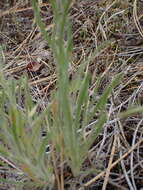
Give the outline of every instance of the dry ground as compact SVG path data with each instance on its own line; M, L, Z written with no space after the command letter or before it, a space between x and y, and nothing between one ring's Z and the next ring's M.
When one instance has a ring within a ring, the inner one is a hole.
M71 80L82 60L103 41L110 40L112 45L107 48L90 64L89 71L92 75L91 85L89 90L93 89L96 80L99 75L103 75L102 84L100 88L99 95L101 94L105 87L115 74L122 71L124 74L123 79L118 87L114 91L108 102L108 120L103 130L90 151L90 155L83 165L85 173L78 178L73 178L70 173L66 172L65 177L65 189L74 190L85 184L85 190L107 189L124 190L141 190L143 187L143 145L142 141L143 125L143 119L141 114L135 114L122 120L118 118L118 113L125 110L132 105L143 105L143 2L138 0L135 7L134 1L130 0L76 0L70 11L70 15L73 28L73 51L72 62L70 70ZM46 105L46 102L50 100L50 92L56 87L56 74L52 54L47 44L42 38L33 18L33 12L29 1L12 0L10 1L0 0L0 43L4 49L5 61L3 65L3 71L6 77L12 76L16 81L23 75L28 75L33 101L37 102L41 101L41 107ZM49 34L52 29L52 12L48 0L43 1L41 5L41 13L46 24ZM1 178L11 178L12 169L6 168L4 164L0 165L0 174ZM10 188L14 190L16 186L8 187L5 183L0 183L0 190L5 190ZM98 175L94 173L89 175L85 172L90 168L96 168ZM34 66L29 63L35 64Z

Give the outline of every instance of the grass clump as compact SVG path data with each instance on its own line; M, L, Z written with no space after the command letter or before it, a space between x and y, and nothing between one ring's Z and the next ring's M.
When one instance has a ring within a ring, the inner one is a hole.
M68 16L69 10L73 2L71 0L55 1L50 0L53 12L53 23L54 25L51 37L49 36L42 21L40 14L38 5L36 1L32 0L32 5L34 12L36 21L44 38L45 39L53 54L56 67L57 77L57 90L54 90L51 96L52 101L48 103L47 107L43 111L37 112L38 106L33 103L30 94L27 80L23 79L16 81L12 79L6 80L2 72L0 76L0 98L1 102L0 109L0 118L1 122L0 127L1 137L0 154L1 158L9 164L13 163L20 171L24 173L26 179L30 179L35 186L41 187L46 189L46 187L53 188L55 185L58 190L64 189L64 168L69 166L74 176L79 176L81 172L82 164L88 155L88 151L99 134L107 119L106 106L109 96L120 80L122 74L118 74L106 88L98 100L96 98L96 94L98 90L99 80L92 93L89 92L90 75L88 71L89 63L105 48L111 43L107 42L96 48L84 61L81 65L74 80L70 81L69 76L70 61L72 54L72 37L71 24ZM90 121L94 121L91 128L91 132L87 135L85 132L86 127L92 122ZM46 144L50 146L50 150L48 154L45 153ZM46 134L44 138L42 138L41 131L46 129Z

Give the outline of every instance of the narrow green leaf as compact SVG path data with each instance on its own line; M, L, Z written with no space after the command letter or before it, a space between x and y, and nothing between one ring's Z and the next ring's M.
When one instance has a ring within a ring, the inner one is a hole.
M34 16L35 14L36 21L39 27L42 34L45 39L46 40L47 40L49 46L51 46L51 40L45 28L46 28L44 23L42 21L40 14L39 8L37 4L37 1L36 0L32 0L32 5L34 12Z
M92 131L89 136L90 137L87 137L86 147L87 146L89 149L90 147L94 141L95 141L102 129L104 124L105 124L105 123L107 119L106 114L105 113L101 113L99 118L97 122L98 123L92 126Z
M119 114L119 118L122 118L120 119L128 117L135 114L139 114L139 113L143 114L143 106L136 106L138 107L133 107L128 109L128 110L123 112Z
M104 110L109 96L114 88L118 85L121 79L122 75L122 73L119 73L111 82L107 88L103 91L103 93L99 99L96 105L93 109L91 113L90 119L92 119L92 118L95 114L97 111L101 111Z
M81 87L79 91L79 94L77 98L76 106L77 108L76 107L75 120L75 126L78 124L81 118L82 108L82 106L87 106L84 104L88 101L86 101L87 99L88 93L89 77L89 76L86 72L85 77L82 83L81 82Z

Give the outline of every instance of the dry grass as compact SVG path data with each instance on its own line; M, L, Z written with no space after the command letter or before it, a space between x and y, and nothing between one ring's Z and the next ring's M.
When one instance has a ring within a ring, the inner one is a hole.
M89 70L92 74L91 84L89 90L91 93L98 76L103 75L102 84L100 88L99 95L101 94L107 84L115 74L122 71L124 75L122 82L114 91L108 102L108 120L102 132L94 144L89 151L89 156L83 165L83 173L77 178L73 178L69 170L64 171L64 181L65 189L73 190L80 189L78 190L87 189L85 190L103 189L138 190L143 187L143 147L142 139L143 123L142 114L136 114L124 119L119 119L118 114L122 111L126 110L133 105L143 105L143 58L142 54L143 50L143 3L138 0L133 1L123 0L114 1L110 0L77 0L71 8L70 15L73 27L73 38L74 48L71 67L69 69L71 80L80 64L91 51L104 41L108 40L112 41L112 45L104 50L94 61L90 63ZM33 18L33 12L28 0L22 4L16 0L6 4L4 0L1 1L2 6L0 16L0 41L4 50L5 62L3 66L3 71L6 77L12 76L17 80L23 75L27 75L31 86L31 92L34 101L40 103L43 110L48 100L50 102L50 95L52 91L56 86L56 77L55 66L53 62L53 58L49 48L42 38ZM6 161L2 160L0 166L0 175L2 179L11 178L13 172L17 173L18 181L21 181L19 171ZM45 3L40 4L42 15L47 27L47 30L50 34L52 27L52 13L48 1L44 1ZM32 62L39 62L42 66L35 71L29 71L26 66ZM5 190L10 187L4 184L0 184L0 189ZM17 189L14 185L11 189Z

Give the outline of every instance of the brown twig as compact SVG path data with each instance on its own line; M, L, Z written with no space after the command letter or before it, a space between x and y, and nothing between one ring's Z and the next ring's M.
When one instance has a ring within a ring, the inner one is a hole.
M120 161L126 157L136 148L143 142L143 139L140 139L133 147L132 146L128 152L127 152L121 157L117 160L110 166L110 170L116 166ZM92 179L83 185L83 187L81 187L77 190L83 190L84 187L87 187L92 184L99 179L99 178L104 176L107 170L106 170L102 172Z
M108 166L106 170L106 173L103 185L102 190L106 190L106 187L108 183L110 172L112 165L113 158L115 153L116 144L117 140L117 135L115 135L115 136L112 148L109 162Z

